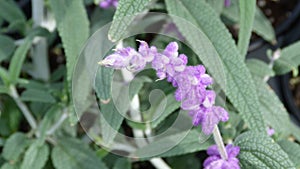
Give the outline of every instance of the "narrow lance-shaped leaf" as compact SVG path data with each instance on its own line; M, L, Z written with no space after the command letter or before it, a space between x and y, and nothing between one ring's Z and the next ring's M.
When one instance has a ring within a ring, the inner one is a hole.
M19 76L21 72L22 65L26 57L27 53L31 46L32 40L32 38L25 38L24 43L17 48L12 58L9 68L10 78L10 82L12 83L16 83Z
M67 62L67 78L70 82L75 62L78 55L89 35L89 23L83 2L84 1L78 0L71 0L73 1L65 0L51 0L50 5L53 11L57 25L59 34L62 40L63 46L66 54Z
M0 1L0 17L5 19L7 21L11 23L13 22L20 21L25 21L25 17L23 13L16 3L13 1L9 1L4 0Z
M256 7L255 14L255 16L253 24L253 31L267 41L271 43L272 43L276 42L275 37L275 32L270 21L268 19L263 13L260 9L261 8ZM239 0L231 0L231 4L229 7L223 8L222 15L224 17L230 20L235 23L240 23L240 19L242 19L238 16L240 15L239 4Z
M256 0L243 0L239 2L240 8L240 25L238 43L238 48L241 54L241 57L244 59L246 55L248 48L248 47L250 40L253 24L254 19L255 15L256 4Z
M173 17L174 21L193 49L215 79L223 89L230 100L241 114L246 123L251 129L265 132L265 125L259 107L258 99L253 81L251 75L244 62L230 34L223 23L220 20L218 16L209 5L202 1L182 0L166 0L169 13L179 17Z
M128 27L132 22L135 16L147 8L145 7L152 1L150 0L120 0L118 4L117 10L114 16L112 24L108 35L110 40L114 42L119 40L122 39L123 36L126 35L126 30Z

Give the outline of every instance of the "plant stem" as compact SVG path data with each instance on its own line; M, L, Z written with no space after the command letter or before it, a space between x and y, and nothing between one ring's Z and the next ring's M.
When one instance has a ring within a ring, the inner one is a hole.
M63 123L68 117L68 115L64 110L64 112L58 121L45 133L48 135L50 135L54 133Z
M213 132L213 134L215 142L216 143L219 150L220 154L222 158L222 159L227 160L228 158L228 156L223 142L219 129L217 125L215 125Z
M36 129L37 128L37 124L32 114L27 107L20 99L18 94L14 85L11 85L10 88L10 95L14 100L19 108L20 108L22 112L32 129Z
M142 122L142 117L139 111L140 106L139 102L139 98L138 95L134 95L134 96L131 103L130 104L130 110L129 112L132 119L139 122ZM149 161L155 168L160 169L171 169L168 165L163 159L159 158L151 158ZM122 74L125 82L128 83L134 78L133 74L127 70L125 69L121 69ZM142 130L137 129L133 129L133 134L135 138L143 138L144 136L144 131ZM139 139L137 143L138 147L142 147L148 144L147 143L145 140L141 139ZM147 125L149 126L145 130L147 134L145 135L147 136L151 135L151 128L148 128L151 126Z
M38 43L32 47L32 58L34 66L33 69L32 75L36 78L41 79L45 81L49 80L50 76L50 72L48 60L47 47L47 42L45 38L40 38ZM42 0L32 0L32 15L34 27L40 26L42 24L44 17L44 1Z
M270 63L268 65L269 68L272 69L273 69L274 64L275 60L276 60L280 57L281 51L280 50L276 50L271 58ZM265 76L263 80L265 81L263 82L267 82L269 80L270 76Z

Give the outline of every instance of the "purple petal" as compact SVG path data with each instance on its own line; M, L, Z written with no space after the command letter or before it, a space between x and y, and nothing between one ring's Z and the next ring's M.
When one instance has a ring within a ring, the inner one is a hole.
M219 120L224 122L227 121L228 121L229 117L228 112L223 108L219 106L214 106L213 109L215 115L218 116Z
M110 7L110 2L105 1L101 1L103 2L100 2L99 6L102 8L106 9Z
M220 157L216 156L212 156L208 157L204 162L203 165L204 167L208 167L211 163L220 159Z
M217 145L214 145L210 146L207 150L207 154L211 156L220 155Z
M237 146L233 146L232 144L228 144L226 147L226 150L229 158L233 158L237 156L239 154L240 150L241 149Z
M176 42L172 42L168 44L164 51L164 54L169 57L177 57L178 55L178 44Z

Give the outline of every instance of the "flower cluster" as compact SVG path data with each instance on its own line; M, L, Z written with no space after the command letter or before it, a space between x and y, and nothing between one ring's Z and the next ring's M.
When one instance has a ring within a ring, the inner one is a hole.
M102 0L99 4L100 7L106 9L110 7L117 7L118 3L118 0Z
M210 147L207 150L207 154L210 156L205 160L203 165L205 169L240 169L239 162L239 161L236 157L239 153L240 149L238 146L234 146L230 144L226 146L226 149L228 158L226 159L222 159L218 150L217 144Z
M108 56L103 60L99 62L99 64L117 69L126 68L132 71L138 71L143 69L146 65L146 64L151 62L153 70L154 68L159 79L160 80L165 79L177 88L175 95L176 100L182 102L181 108L189 112L189 113L193 118L193 125L197 126L201 124L202 130L205 134L211 134L215 126L221 121L228 121L228 114L224 108L214 105L216 96L215 92L212 90L208 90L207 87L213 83L213 79L206 73L205 67L201 65L195 66L187 66L187 56L183 54L178 54L178 44L174 42L169 43L163 52L158 52L157 48L153 46L150 47L145 41L139 41L140 45L137 51L130 47L119 49L114 53Z

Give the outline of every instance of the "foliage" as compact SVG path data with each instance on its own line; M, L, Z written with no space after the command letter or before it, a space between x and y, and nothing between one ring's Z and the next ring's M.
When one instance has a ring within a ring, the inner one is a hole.
M0 164L0 169L110 169L148 168L150 164L157 168L166 165L176 169L185 168L201 168L206 156L205 150L214 143L213 138L202 133L201 128L192 126L191 118L180 108L182 104L174 98L175 88L165 80L157 80L155 72L148 68L134 74L127 70L115 70L96 64L109 54L113 53L115 48L126 47L136 48L137 44L136 40L143 40L159 48L163 48L172 41L179 43L179 52L187 55L189 65L203 64L214 79L214 86L208 86L217 93L216 104L224 107L230 113L230 118L227 122L218 124L225 144L233 144L240 147L239 159L241 168L299 168L300 136L300 128L293 122L285 105L268 83L268 79L292 72L298 74L300 62L300 40L285 47L272 46L273 52L269 51L269 58L246 58L251 37L261 38L271 45L275 45L277 37L269 19L254 0L241 1L231 0L231 6L224 6L223 0L119 0L116 8L111 4L103 10L98 4L107 0L74 0L26 1L0 0ZM49 77L33 76L41 71L34 67L43 62L47 64L45 72L51 72ZM36 64L34 57L36 49L40 51L47 57L38 56L41 62ZM275 130L275 134L271 136L266 135L268 126Z

